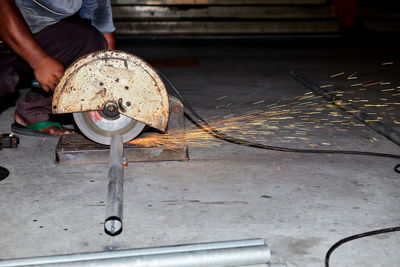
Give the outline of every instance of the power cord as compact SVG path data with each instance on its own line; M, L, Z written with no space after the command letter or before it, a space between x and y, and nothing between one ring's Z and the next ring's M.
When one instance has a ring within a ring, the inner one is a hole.
M236 138L221 132L208 124L192 107L180 93L172 83L165 75L158 71L159 75L165 80L172 89L175 94L182 102L186 109L190 111L194 118L185 112L185 115L198 127L215 137L222 140L232 143L245 146L270 150L286 152L305 153L343 154L372 156L392 158L400 159L400 155L384 153L357 151L343 150L318 150L302 149L281 147L258 143L253 142ZM400 225L399 227L395 227L376 230L355 235L344 238L333 245L328 251L325 258L325 267L329 267L329 262L330 256L335 249L344 243L352 240L384 233L400 231ZM394 167L394 172L400 173L400 163Z
M326 254L325 259L325 267L329 267L329 264L330 256L335 249L341 245L347 242L357 239L385 233L400 231L400 227L390 227L392 228L387 228L371 231L358 234L344 238L337 242L332 246L331 247Z
M344 154L361 155L383 157L393 158L400 159L400 155L398 155L387 153L368 152L360 151L338 150L316 150L306 149L290 148L275 146L253 142L241 139L239 139L223 133L211 126L198 114L180 93L172 83L165 75L158 71L160 75L168 84L172 89L175 95L180 99L187 110L189 110L193 117L186 113L185 111L185 115L189 117L194 124L198 127L209 133L215 137L228 142L240 145L251 147L284 152L307 153L339 154ZM394 168L397 172L396 167L400 169L400 163Z

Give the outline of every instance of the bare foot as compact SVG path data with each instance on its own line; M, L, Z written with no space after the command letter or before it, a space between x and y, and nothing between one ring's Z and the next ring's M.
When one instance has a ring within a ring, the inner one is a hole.
M67 135L75 133L73 130L69 129L63 127L63 129L60 129L56 126L51 126L38 130L40 132L46 133L52 135ZM14 118L17 123L21 125L26 126L30 124L26 121L16 112L14 114Z

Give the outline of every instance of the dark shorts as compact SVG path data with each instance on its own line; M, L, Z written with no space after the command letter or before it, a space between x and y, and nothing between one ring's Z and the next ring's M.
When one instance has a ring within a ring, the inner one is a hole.
M65 69L78 58L89 53L99 50L107 49L107 42L101 33L89 23L90 21L76 17L71 17L47 27L38 33L34 35L37 41L48 54L64 64ZM17 84L21 77L29 75L33 76L32 71L28 64L11 50L4 43L0 43L0 99L5 96L14 92ZM51 107L52 95L47 93L40 89L33 89L22 97L18 103L16 110L22 118L31 123L35 123L49 120L51 113Z

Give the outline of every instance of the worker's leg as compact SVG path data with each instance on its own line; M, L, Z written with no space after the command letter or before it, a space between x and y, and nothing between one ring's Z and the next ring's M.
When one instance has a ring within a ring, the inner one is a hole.
M99 50L107 49L107 44L102 34L90 24L90 21L74 17L59 22L46 28L37 34L35 36L38 42L47 53L51 56L63 63L66 68L78 58L89 53ZM31 124L49 120L51 113L51 106L52 96L41 90L32 90L19 102L16 111L23 119Z

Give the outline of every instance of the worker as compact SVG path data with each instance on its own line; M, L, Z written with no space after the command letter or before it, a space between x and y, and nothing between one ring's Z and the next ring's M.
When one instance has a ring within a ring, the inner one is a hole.
M109 49L115 49L115 39L110 0L0 0L0 99L8 94L13 93L20 78L30 73L40 84L42 89L33 89L19 100L14 114L15 122L12 126L12 131L22 134L35 135L65 135L73 133L73 130L62 127L59 123L51 120L51 111L52 93L67 67L81 56L98 50Z

